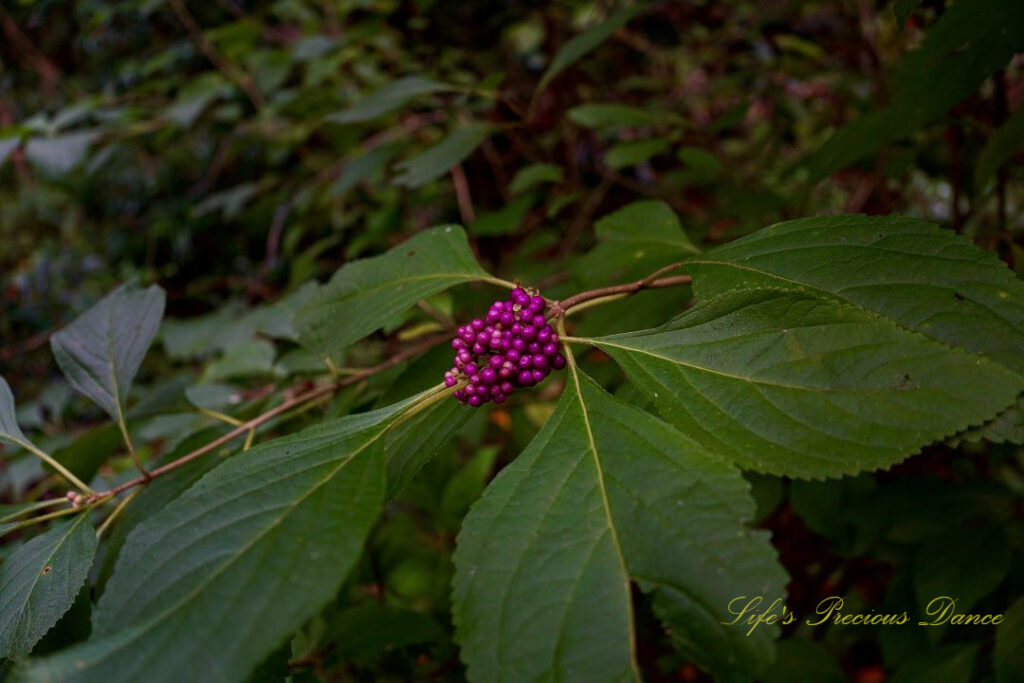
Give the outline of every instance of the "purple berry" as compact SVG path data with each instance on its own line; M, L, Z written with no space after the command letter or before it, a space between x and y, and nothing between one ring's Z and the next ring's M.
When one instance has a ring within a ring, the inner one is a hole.
M500 385L500 390L501 388L502 393L509 394L514 391L514 386L511 382L507 381L503 381Z
M507 397L505 393L499 393L493 397L494 403L499 404L503 403Z
M545 344L549 342L552 334L552 330L549 325L545 325L541 327L537 333L537 341L542 344Z
M528 355L522 355L517 364L519 368L524 370L530 368L532 364L532 356Z
M445 386L450 388L457 384L457 379L451 376L446 376L444 382Z
M473 375L477 374L478 370L478 366L474 363L471 362L467 364L464 369L467 375Z
M533 382L538 383L546 377L547 373L542 370L533 370L532 373Z
M496 370L500 368L504 362L502 356L498 355L493 355L495 356L491 356L488 362L489 367Z
M548 358L543 355L538 353L532 357L532 364L534 368L541 370L547 369L548 365Z
M483 401L481 397L476 395L468 397L467 403L474 407L478 407L482 405Z
M521 355L520 351L513 348L508 351L504 354L506 359L514 363L518 361Z
M555 370L559 370L563 369L566 365L566 358L561 353L557 353L550 361L551 365Z
M520 335L523 339L528 341L533 339L536 335L536 330L533 326L529 325L523 325Z
M553 343L548 343L543 346L542 351L543 354L550 357L558 353L558 348L557 344Z
M532 354L536 354L540 352L542 347L540 343L536 342L530 342L527 346L527 351Z
M533 378L532 372L528 370L524 370L518 374L518 382L520 386L528 386L532 384Z
M531 297L530 306L538 310L543 310L546 304L545 299L540 296Z
M483 384L489 385L493 384L497 379L497 373L492 368L486 368L481 371L479 377Z

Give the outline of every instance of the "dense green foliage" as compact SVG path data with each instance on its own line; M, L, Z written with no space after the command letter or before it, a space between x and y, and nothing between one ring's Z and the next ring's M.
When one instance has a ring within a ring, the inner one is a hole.
M0 581L0 681L699 680L1015 681L1021 678L1024 456L1024 179L1014 162L1024 150L1024 16L1014 0L777 3L352 1L25 0L0 6ZM519 284L544 297L568 367L496 405L462 406L442 382L456 331ZM942 595L956 600L956 613L1001 615L995 624L933 624ZM758 624L736 614L754 599L779 617ZM904 624L839 622L850 614L903 616Z

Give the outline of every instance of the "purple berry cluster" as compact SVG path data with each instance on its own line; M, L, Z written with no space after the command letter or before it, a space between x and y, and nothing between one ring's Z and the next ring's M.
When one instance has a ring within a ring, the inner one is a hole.
M543 315L546 300L538 295L531 295L523 289L516 287L507 301L494 301L484 319L478 318L459 328L451 347L455 350L454 367L445 373L445 386L452 387L464 380L469 380L466 386L454 392L454 396L459 402L478 407L489 401L500 404L518 387L532 386L544 379L552 370L560 370L566 366L566 358L559 352L558 337Z

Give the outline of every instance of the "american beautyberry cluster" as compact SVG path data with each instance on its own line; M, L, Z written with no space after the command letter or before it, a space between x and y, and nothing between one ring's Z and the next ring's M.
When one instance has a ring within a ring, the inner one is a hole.
M474 406L479 406L489 401L501 403L518 387L532 386L544 379L552 370L560 370L566 366L566 358L559 352L558 337L543 315L546 300L538 295L532 296L520 287L512 290L509 301L494 301L484 319L478 318L459 328L451 347L455 350L454 367L445 374L445 385L451 387L466 379L469 384L453 393L460 402Z

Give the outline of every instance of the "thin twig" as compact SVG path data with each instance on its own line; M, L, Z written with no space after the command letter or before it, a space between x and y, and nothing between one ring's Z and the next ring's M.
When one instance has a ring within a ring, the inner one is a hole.
M265 101L250 75L226 59L207 38L199 25L181 0L169 0L170 5L196 45L210 61L219 70L230 80L243 90L254 106L258 110L264 106Z
M467 177L461 164L456 164L450 171L454 185L459 210L461 219L464 225L468 225L475 220L475 213Z
M102 498L116 495L124 491L143 484L178 468L255 429L276 417L306 403L328 395L340 388L357 383L376 373L394 366L450 338L450 334L426 340L395 355L377 365L364 369L357 373L312 389L289 399L260 415L238 426L229 432L199 448L175 460L149 472L149 477L139 477L120 484L106 491L93 494L85 499L87 504Z
M675 286L683 284L689 284L692 280L691 275L682 275L662 278L661 275L681 267L684 263L678 262L658 270L644 278L627 284L610 286L582 292L551 304L549 310L555 317L563 317L572 309L592 300L608 297L614 297L619 298L623 295L632 294L642 290Z

